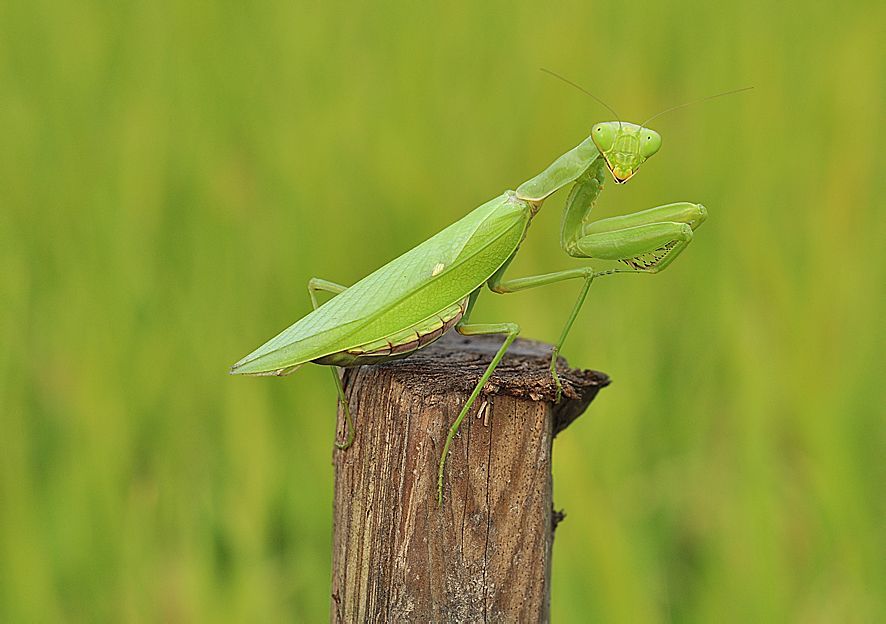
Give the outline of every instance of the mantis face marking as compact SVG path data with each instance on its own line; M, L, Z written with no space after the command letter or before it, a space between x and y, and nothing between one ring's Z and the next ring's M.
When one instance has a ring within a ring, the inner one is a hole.
M650 129L631 123L617 121L598 123L593 128L591 134L594 143L603 156L607 166L617 184L623 184L634 175L642 164L659 150L661 145L661 138L658 133Z

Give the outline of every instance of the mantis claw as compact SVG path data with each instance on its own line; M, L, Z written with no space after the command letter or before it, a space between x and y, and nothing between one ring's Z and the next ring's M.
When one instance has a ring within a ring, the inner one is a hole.
M347 427L346 438L344 442L339 442L337 439L334 443L335 447L340 450L347 450L353 443L355 439L355 430L347 401L343 401L343 408Z
M559 403L562 397L563 392L563 388L558 374L556 370L556 364L553 360L550 369L552 378L556 386L556 390L555 403Z
M342 382L336 367L330 367L333 375L346 423L346 438L344 442L340 442L335 439L334 446L340 450L346 450L352 445L355 439L355 429L353 420L350 409L348 400L344 392Z
M437 493L437 497L436 499L438 507L442 507L442 493L443 487L442 478L442 474L438 474Z

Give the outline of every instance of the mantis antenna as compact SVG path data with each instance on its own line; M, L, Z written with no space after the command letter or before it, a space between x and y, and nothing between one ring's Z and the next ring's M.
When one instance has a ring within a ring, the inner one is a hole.
M641 127L647 127L646 124L659 117L669 112L692 105L728 95L734 94L750 90L755 87L750 86L732 90L714 95L701 98L668 108L656 114L649 118L641 124Z
M589 96L610 111L616 118L619 124L619 127L621 127L620 117L616 111L598 97L576 83L552 71L542 67L540 70L568 84Z

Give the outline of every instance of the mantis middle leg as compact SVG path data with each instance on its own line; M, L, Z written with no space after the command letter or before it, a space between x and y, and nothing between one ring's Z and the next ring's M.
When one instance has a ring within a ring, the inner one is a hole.
M502 280L501 270L488 281L488 285L491 290L500 294L510 293L572 279L584 279L582 288L558 340L552 352L550 371L557 389L556 401L560 400L562 393L562 386L556 370L556 365L559 354L571 328L585 300L593 279L599 275L592 268L585 267L508 280Z
M335 447L343 451L352 445L355 438L355 429L350 411L349 404L345 395L338 369L338 367L332 366L330 370L334 379L339 399L343 407L347 427L346 438L344 442L335 441ZM308 285L308 289L313 308L316 309L319 305L316 294L319 292L325 292L339 294L347 290L347 287L324 279L314 277L309 280Z

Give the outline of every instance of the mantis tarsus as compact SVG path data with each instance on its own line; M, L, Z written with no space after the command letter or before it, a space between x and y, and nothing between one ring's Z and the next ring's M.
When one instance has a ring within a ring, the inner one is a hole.
M550 370L559 395L562 389L556 368L558 354L579 312L594 278L623 273L656 273L667 267L688 245L696 228L706 219L706 209L700 204L685 202L673 203L622 216L592 221L589 216L603 186L607 168L617 184L623 184L661 147L660 135L646 126L619 121L594 124L589 137L561 156L537 176L483 204L447 228L349 287L313 277L307 284L314 310L234 365L230 371L235 374L286 375L308 362L331 366L347 424L346 440L335 444L345 450L354 440L354 425L336 367L373 364L404 357L434 341L453 328L462 335L503 334L504 341L448 430L438 467L437 502L442 503L444 466L451 445L460 425L520 329L516 323L473 324L468 321L483 284L496 293L510 293L567 280L581 280L581 289L552 354ZM599 271L586 267L516 278L504 277L523 240L533 218L548 197L567 186L571 186L565 205L560 236L560 247L572 257L621 261L624 267ZM317 292L333 293L333 297L320 306Z

